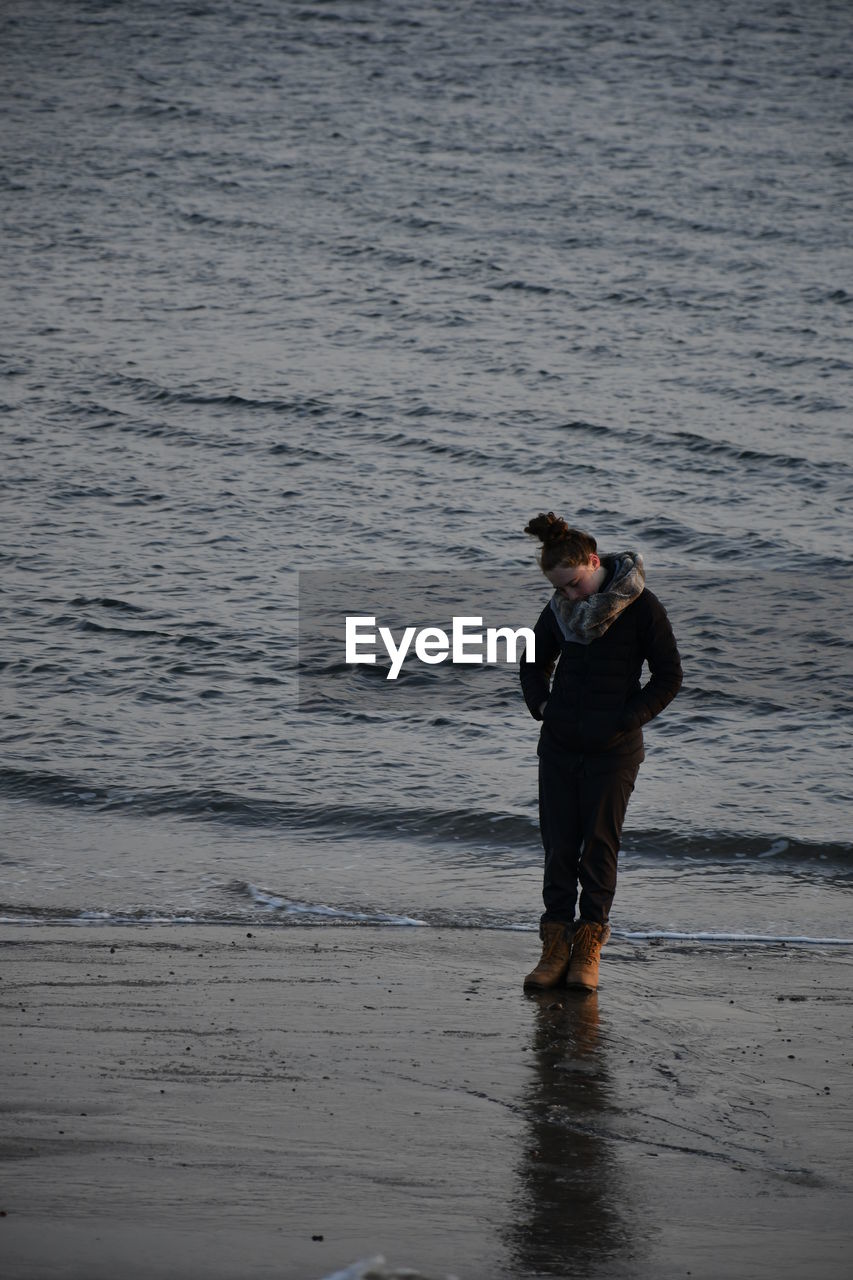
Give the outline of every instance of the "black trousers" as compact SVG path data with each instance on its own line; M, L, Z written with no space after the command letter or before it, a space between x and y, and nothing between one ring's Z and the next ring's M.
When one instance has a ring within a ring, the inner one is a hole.
M580 888L580 917L599 923L607 922L616 887L618 854L624 817L640 765L614 760L612 769L607 770L605 761L598 760L592 769L581 758L543 752L539 758L539 799L540 827L545 856L543 895L545 908L541 922L573 922Z

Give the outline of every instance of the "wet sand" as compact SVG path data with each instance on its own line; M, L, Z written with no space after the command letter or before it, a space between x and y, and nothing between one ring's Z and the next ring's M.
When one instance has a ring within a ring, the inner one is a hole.
M432 1279L536 1276L834 1278L850 1274L851 954L845 949L610 942L597 996L524 996L519 980L536 955L532 934L418 929L148 927L125 928L4 927L0 932L4 1090L0 1110L0 1256L5 1280L277 1277L318 1280L363 1259L385 1255L388 1275L407 1268Z

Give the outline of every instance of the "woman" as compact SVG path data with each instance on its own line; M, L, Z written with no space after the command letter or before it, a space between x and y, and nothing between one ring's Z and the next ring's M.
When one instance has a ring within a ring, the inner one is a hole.
M674 698L683 682L680 658L666 611L654 595L645 589L642 557L632 552L598 557L595 539L549 512L533 518L524 531L541 540L540 566L556 590L535 626L535 662L521 661L521 682L525 701L534 718L543 722L538 746L540 826L545 855L543 898L545 909L540 921L541 960L524 981L525 988L550 988L562 983L584 990L597 989L600 952L610 933L608 921L616 885L618 852L624 815L644 753L642 728ZM652 676L643 687L640 681L644 659ZM574 922L579 887L579 921Z

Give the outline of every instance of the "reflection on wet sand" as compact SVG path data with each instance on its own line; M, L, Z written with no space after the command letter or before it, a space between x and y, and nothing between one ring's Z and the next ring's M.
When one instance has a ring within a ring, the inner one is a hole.
M630 1234L624 1180L607 1139L606 1116L612 1105L612 1089L607 1069L606 1048L600 1036L598 994L584 995L561 990L530 995L534 1016L531 1045L531 1077L520 1102L530 1129L519 1163L519 1190L512 1207L514 1219L505 1232L518 1275L585 1275L630 1248Z

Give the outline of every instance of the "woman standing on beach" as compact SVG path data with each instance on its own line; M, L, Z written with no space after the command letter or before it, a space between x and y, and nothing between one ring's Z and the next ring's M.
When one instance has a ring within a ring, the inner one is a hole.
M657 598L644 587L645 573L641 556L632 552L598 557L595 539L549 512L533 519L524 530L541 541L540 567L556 590L535 626L535 662L521 661L521 685L529 711L542 725L538 747L540 827L545 856L540 961L524 980L525 988L550 988L565 981L569 987L596 990L601 947L609 936L609 914L616 886L618 853L624 816L644 752L642 726L660 713L678 692L682 681L681 661L667 614ZM642 662L647 661L652 678L641 688ZM578 887L580 919L575 923Z

